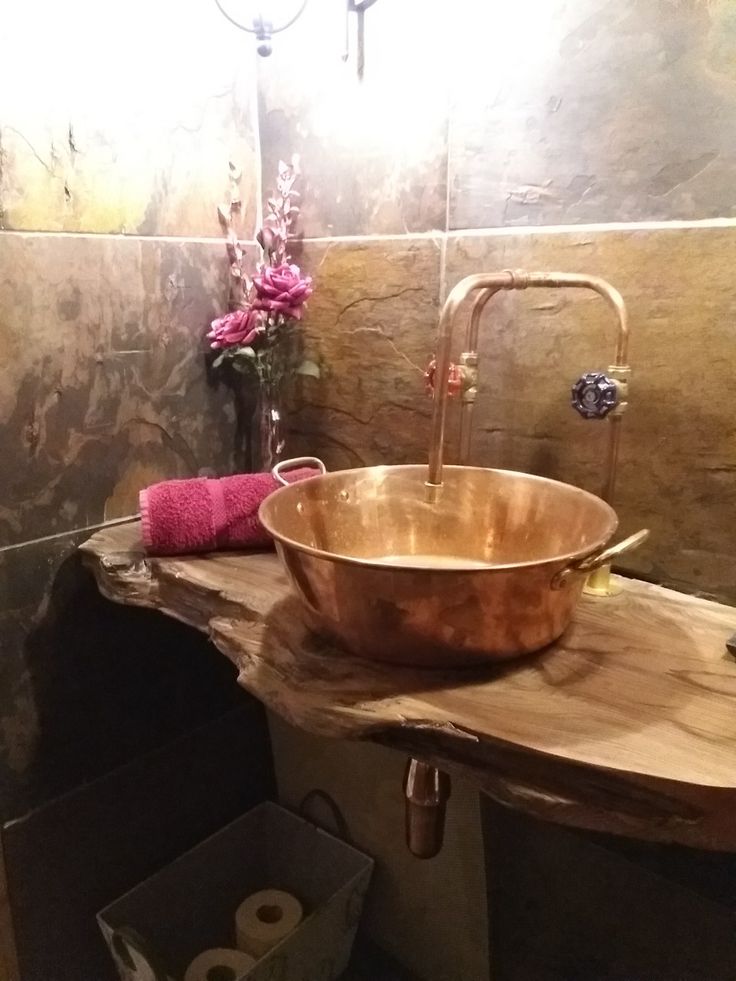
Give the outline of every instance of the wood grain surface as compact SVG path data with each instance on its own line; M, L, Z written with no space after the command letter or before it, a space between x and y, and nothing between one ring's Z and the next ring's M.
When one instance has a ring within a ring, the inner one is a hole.
M375 740L473 777L495 800L551 821L645 839L736 851L736 664L725 648L726 639L736 630L736 609L627 578L621 595L606 600L584 597L564 638L541 653L501 667L452 671L400 669L355 659L305 628L297 605L274 553L222 553L190 558L149 559L141 548L137 523L101 530L81 548L103 594L117 602L154 608L203 630L237 667L240 683L279 715L313 733L340 738Z

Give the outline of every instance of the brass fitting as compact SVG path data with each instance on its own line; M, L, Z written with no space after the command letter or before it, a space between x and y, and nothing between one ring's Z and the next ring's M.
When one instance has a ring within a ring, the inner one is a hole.
M462 404L471 404L476 402L478 381L478 355L476 351L470 351L461 353L459 368L461 375L462 382L461 393L461 400Z
M628 365L618 365L614 364L608 366L606 374L615 382L618 392L618 399L616 407L612 410L611 415L621 416L627 410L628 406L629 383L631 375L631 367Z

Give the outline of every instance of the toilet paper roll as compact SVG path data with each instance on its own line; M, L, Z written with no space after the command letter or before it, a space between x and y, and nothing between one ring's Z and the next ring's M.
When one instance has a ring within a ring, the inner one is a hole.
M113 932L110 939L111 946L121 973L126 981L172 981L160 965L159 958L137 931L129 927L121 927Z
M303 916L303 910L299 901L293 895L280 890L271 889L258 892L246 898L236 910L236 935L238 948L249 953L258 958L263 956L297 927Z
M254 958L244 951L225 948L217 948L203 951L192 961L186 971L184 981L237 981L245 975L254 967L256 962Z

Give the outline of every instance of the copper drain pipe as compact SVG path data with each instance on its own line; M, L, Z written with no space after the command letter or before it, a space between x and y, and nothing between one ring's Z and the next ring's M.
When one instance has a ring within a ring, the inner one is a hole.
M429 764L410 757L408 761L404 779L406 840L411 853L418 858L426 859L436 857L443 845L446 807L451 791L451 783L449 775Z
M472 412L477 392L478 370L478 340L481 316L488 302L500 290L521 290L529 288L568 288L589 289L599 294L615 312L618 326L613 364L608 366L606 381L616 388L615 406L608 414L608 441L601 497L611 505L614 497L623 414L627 407L626 399L630 368L627 362L629 333L628 314L621 293L600 277L556 272L530 272L506 270L497 273L471 275L460 281L451 291L441 311L439 347L435 367L434 401L427 486L429 501L435 500L441 491L448 387L445 381L449 377L453 334L460 307L474 293L479 293L473 304L466 334L466 350L459 356L462 379L459 464L466 464L470 454ZM450 795L450 776L430 765L410 757L407 766L405 781L407 843L411 853L420 858L433 857L441 850L447 801ZM611 585L610 566L604 566L591 575L586 591L601 596L612 595L615 590Z

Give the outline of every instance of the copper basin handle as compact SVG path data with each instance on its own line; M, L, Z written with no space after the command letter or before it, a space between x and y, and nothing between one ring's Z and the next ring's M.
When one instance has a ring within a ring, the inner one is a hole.
M611 562L620 555L638 548L650 535L649 529L643 529L611 546L584 558L573 561L555 575L552 581L552 589L562 588L573 574L580 573L589 573Z
M327 474L327 468L322 460L313 456L305 456L303 457L292 458L278 463L272 468L271 473L278 483L284 486L288 486L289 482L281 475L285 472L301 467L311 466L319 470L322 475Z

